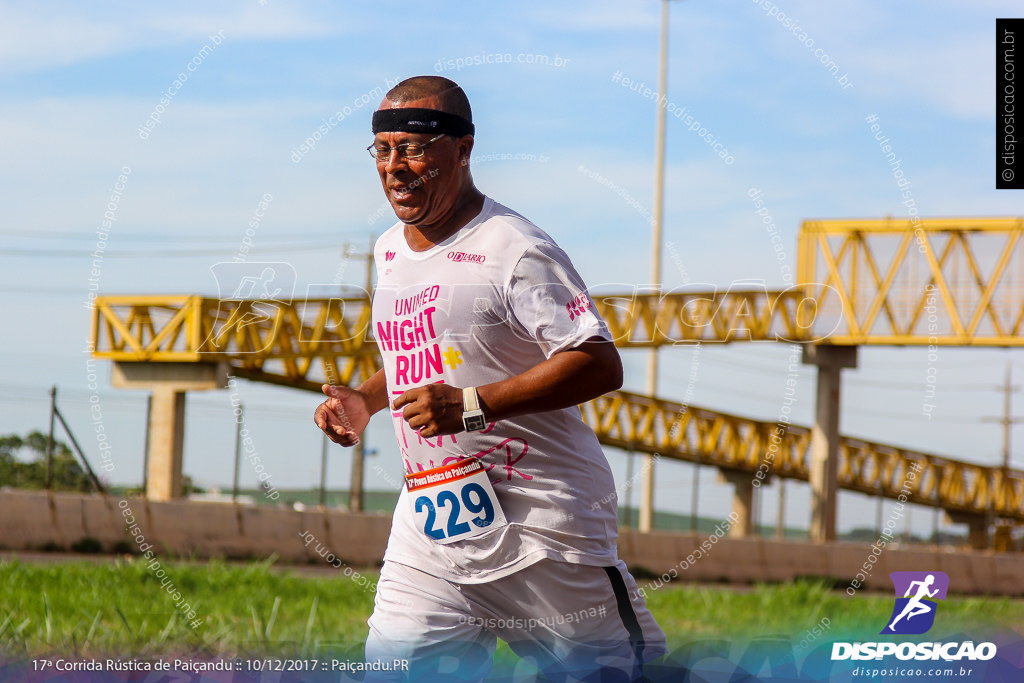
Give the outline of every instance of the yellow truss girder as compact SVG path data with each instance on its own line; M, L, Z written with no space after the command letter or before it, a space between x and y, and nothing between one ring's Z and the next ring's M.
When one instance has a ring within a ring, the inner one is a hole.
M190 361L231 360L252 368L277 360L284 378L306 379L315 360L319 359L332 368L342 356L376 354L376 347L370 327L370 298L315 298L291 301L205 298L197 295L167 296L98 296L93 313L92 334L96 357L125 361ZM618 346L643 347L701 342L762 341L813 341L810 313L802 287L781 291L770 291L759 289L730 290L722 292L669 292L661 294L636 293L592 297L595 307L606 320Z
M370 317L369 300L364 298L312 299L307 301L223 300L185 295L181 296L105 296L97 298L92 321L92 338L95 357L128 362L228 362L235 375L302 388L318 388L324 379L337 384L355 384L372 375L380 367L375 341L367 335Z
M724 291L691 291L675 290L662 293L647 293L635 292L623 295L591 295L595 308L608 325L616 344L621 347L647 347L704 342L767 341L814 342L812 327L814 307L806 305L804 288L795 286L783 291L768 291L762 283L759 289L742 284Z
M818 305L814 328L829 344L1019 346L1024 345L1024 233L1024 218L931 218L918 221L890 219L806 221L802 225L798 242L798 279L805 286L807 297Z
M192 296L98 296L91 326L95 357L128 362L227 362L235 376L317 391L323 380L354 386L377 371L381 363L369 331L370 307L366 298L312 299L304 301L221 300ZM776 425L626 392L614 392L582 406L583 415L604 444L751 473L767 463L770 475L808 481L810 430L796 425L780 431ZM738 339L741 332L759 340L785 334L797 337L811 328L799 325L803 296L791 290L760 299L749 291L697 295L674 293L636 297L594 297L621 347L720 339ZM843 436L840 446L839 483L843 489L898 498L910 464L919 463L923 468L910 502L958 511L991 514L1024 521L1024 473L986 467Z
M810 449L810 427L760 421L618 390L582 405L582 414L603 444L664 457L750 473L752 482L760 468L766 475L809 481ZM989 467L850 437L840 437L838 479L840 488L932 507L1024 521L1024 471Z

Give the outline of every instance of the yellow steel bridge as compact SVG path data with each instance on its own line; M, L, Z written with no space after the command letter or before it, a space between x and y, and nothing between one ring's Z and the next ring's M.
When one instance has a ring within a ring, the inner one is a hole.
M1024 251L1020 245L1024 222L1022 218L958 218L911 221L891 219L808 221L803 224L798 240L798 284L780 292L747 283L713 291L621 292L591 297L621 348L749 341L796 342L816 348L894 345L1014 347L1024 345ZM158 385L176 374L136 372L139 363L176 369L191 364L218 368L217 373L317 391L321 383L356 384L379 369L368 298L322 298L291 301L143 295L97 297L91 330L95 357L117 361L122 386ZM910 466L921 466L912 502L944 509L986 526L993 518L1024 522L1024 472L985 466L837 435L826 479L844 489L897 498ZM607 445L717 466L725 472L754 474L763 465L776 425L626 392L614 392L582 406L583 416ZM769 475L813 481L812 428L788 425L773 451ZM189 378L167 384L174 393L205 386ZM173 397L167 400L170 412L183 410ZM174 496L173 486L156 495Z

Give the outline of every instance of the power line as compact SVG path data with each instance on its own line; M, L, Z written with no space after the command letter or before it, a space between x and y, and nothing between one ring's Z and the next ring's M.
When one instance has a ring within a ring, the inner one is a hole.
M857 386L869 386L899 390L923 390L923 382L893 382L882 380L875 380L853 377L844 378L844 384L848 383ZM701 362L707 361L713 364L726 365L744 368L767 374L778 375L786 370L778 367L770 368L766 366L723 359L707 358L702 358ZM993 384L969 383L941 383L943 388L960 391L992 391ZM809 371L814 368L807 367ZM985 364L991 366L990 362Z
M170 249L105 251L101 258L180 257L207 256L219 256L230 258L229 250L223 249ZM0 248L0 255L8 255L32 258L90 258L89 246L78 250L62 249ZM262 245L259 247L250 249L248 253L269 251L290 253L301 252L318 252L335 247L342 247L336 242L293 246Z
M700 362L710 362L711 364L728 365L752 370L769 374L778 374L785 371L785 367L781 368L775 367L768 367L755 364L740 362L718 358L701 358ZM788 361L782 364L788 366Z
M15 292L22 296L61 296L71 294L81 294L88 289L84 287L44 287L34 286L27 288L24 286L0 286L0 292Z
M843 409L843 415L855 415L880 419L897 420L903 422L923 417L920 413L916 414L906 413L896 413L889 411L873 411L853 409ZM968 424L978 425L978 418L955 418L943 417L941 422L945 423Z
M980 418L982 422L995 422L1003 425L1003 468L1009 468L1011 459L1011 435L1013 426L1024 421L1024 417L1012 417L1011 401L1013 393L1019 391L1020 387L1012 384L1012 364L1006 363L1005 384L995 387L1003 392L1004 400L1004 413L1001 418L985 417Z
M969 361L952 363L942 362L942 367L952 369L968 369L982 367L991 368L993 364L991 360L986 361ZM905 369L908 367L906 363L895 362L891 363L887 362L872 362L870 367L877 368L900 368Z
M142 234L130 233L117 233L113 240L117 240L153 242L175 242L190 239L200 242L207 243L221 241L226 243L239 242L239 237L225 235L221 236L201 233L147 233ZM96 240L95 229L75 231L44 230L8 228L0 230L0 235L13 235L39 239L79 239ZM365 232L361 229L355 230L307 233L289 233L286 238L290 240L311 239L334 239L343 235Z
M844 382L857 386L862 386L882 388L897 390L913 390L920 391L925 387L923 382L914 383L910 382L889 382L882 380L874 380L862 379L850 377L845 379ZM938 385L943 388L961 391L992 391L993 385L989 384L965 383L942 383Z
M100 394L77 388L61 388L61 392L65 397L69 396L77 400L84 399L91 395L96 394L100 396L100 403L118 403L124 406L145 406L145 401L139 396L135 397L113 393L106 393ZM19 395L9 397L0 395L0 401L15 403L38 400L43 401L50 401L41 394L46 391L36 387L5 385L0 387L0 391L15 391ZM264 404L253 405L246 403L246 412L262 412L294 416L311 416L313 407L307 411L303 409L283 407L279 405ZM234 409L229 400L219 401L198 399L194 398L188 401L188 405L200 408L222 408L229 413ZM318 398L310 392L312 398Z

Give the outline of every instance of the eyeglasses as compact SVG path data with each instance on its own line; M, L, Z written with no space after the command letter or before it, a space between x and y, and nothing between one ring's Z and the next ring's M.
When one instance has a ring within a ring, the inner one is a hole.
M443 137L446 134L441 134L424 143L409 142L411 143L402 143L392 147L385 145L370 144L366 149L374 159L378 161L386 161L390 158L392 150L397 150L400 157L408 159L413 159L422 157L427 146Z

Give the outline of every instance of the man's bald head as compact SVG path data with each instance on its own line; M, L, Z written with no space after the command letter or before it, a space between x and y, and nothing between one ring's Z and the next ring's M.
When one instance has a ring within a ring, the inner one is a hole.
M431 108L460 116L472 122L472 112L468 98L460 86L447 78L436 76L416 76L404 80L392 88L385 96L380 108L392 108L396 106L423 106L422 100L430 100Z

